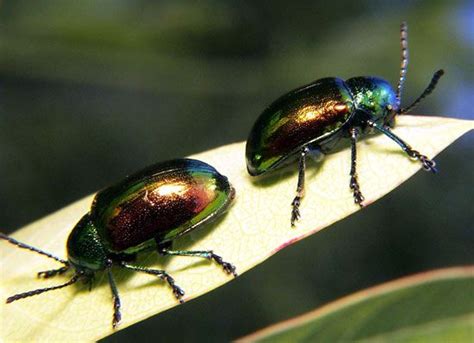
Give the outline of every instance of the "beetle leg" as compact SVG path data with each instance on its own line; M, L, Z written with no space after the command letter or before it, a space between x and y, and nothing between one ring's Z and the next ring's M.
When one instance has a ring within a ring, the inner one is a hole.
M393 133L388 127L384 127L379 125L374 122L368 121L368 125L376 129L384 134L391 139L396 142L409 157L420 161L422 163L424 171L429 171L433 173L437 173L436 165L435 161L431 160L426 156L420 153L416 150L412 149L412 147L406 143L400 138Z
M88 288L89 292L91 291L95 280L95 274L90 275L86 281L87 285L88 283Z
M37 277L40 278L49 278L58 275L62 274L68 270L69 270L70 266L68 265L64 266L66 267L62 267L57 269L42 271L37 273Z
M175 280L166 272L163 270L159 270L153 269L137 266L132 265L122 262L118 265L126 269L132 270L138 272L142 272L148 274L157 276L168 283L168 285L173 289L173 293L180 303L184 302L182 299L185 293L179 286L175 284Z
M121 313L120 311L121 307L121 303L117 287L114 279L112 273L111 269L110 267L106 269L109 283L111 288L113 298L114 306L114 311L112 323L113 328L115 329L120 321L121 321Z
M231 274L235 277L237 276L236 269L232 264L224 261L221 256L215 254L212 250L202 251L194 251L172 250L168 250L167 248L158 246L158 252L163 255L187 256L191 256L200 257L215 261L218 264L223 267L224 271L229 274Z
M308 152L308 148L304 147L301 151L299 161L299 166L298 181L297 186L296 195L292 202L291 226L294 227L295 225L295 221L299 220L301 216L299 209L300 204L302 199L304 195L305 171L306 167L305 159Z
M358 177L356 169L356 157L357 159L356 147L357 139L359 135L359 129L354 127L350 129L351 141L351 158L350 181L350 187L353 192L354 203L355 203L361 207L363 207L364 196L362 195L358 181Z

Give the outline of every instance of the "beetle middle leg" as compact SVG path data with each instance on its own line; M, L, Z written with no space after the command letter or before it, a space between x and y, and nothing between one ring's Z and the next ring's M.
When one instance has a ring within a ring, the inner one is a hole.
M173 250L167 249L171 246L168 244L158 244L158 252L162 255L187 256L191 256L204 258L215 261L218 264L223 267L224 271L229 274L231 274L235 277L237 277L236 269L235 266L230 263L223 260L222 257L216 254L211 250L198 251L178 250Z
M166 281L173 291L173 293L178 300L182 303L185 301L181 300L185 293L179 286L175 284L175 281L166 271L162 270L153 269L132 265L128 264L125 262L120 262L119 265L121 267L138 272L142 272L148 274L160 277L162 280Z
M359 134L359 129L355 127L350 129L351 145L351 158L350 181L350 187L353 192L354 203L358 204L361 207L363 207L364 196L362 195L358 181L357 170L356 172L357 161L356 163L357 156L356 145Z
M429 171L433 173L437 173L436 165L435 161L431 160L426 156L415 150L409 145L396 135L387 127L381 126L373 122L369 121L368 124L369 126L374 128L381 132L391 139L396 142L409 157L417 160L421 162L425 171Z
M301 215L299 209L300 204L302 199L304 195L305 171L306 167L306 155L308 152L308 148L304 147L301 151L299 161L299 166L298 181L297 186L296 195L292 202L291 225L293 227L295 226L295 222L300 219Z

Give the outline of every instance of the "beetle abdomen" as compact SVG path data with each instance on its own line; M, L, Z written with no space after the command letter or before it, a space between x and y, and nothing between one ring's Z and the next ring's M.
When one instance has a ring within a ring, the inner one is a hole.
M203 162L195 160L183 159L155 165L127 178L118 184L102 191L97 195L93 205L92 215L100 232L104 235L105 240L113 251L122 251L139 246L156 237L159 242L166 242L189 231L222 211L231 201L233 194L233 190L226 177L221 175L212 167Z
M257 120L249 136L246 149L247 165L250 175L259 175L275 167L286 158L292 155L303 146L309 143L322 141L336 132L348 121L353 113L352 97L343 80L336 78L324 78L288 93L275 101L265 110Z

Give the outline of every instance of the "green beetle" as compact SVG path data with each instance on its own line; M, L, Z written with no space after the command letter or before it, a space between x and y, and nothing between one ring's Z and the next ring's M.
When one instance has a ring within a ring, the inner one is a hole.
M312 83L294 90L282 96L274 102L259 116L248 137L246 148L246 156L247 168L250 175L257 176L268 172L299 159L299 171L296 195L292 203L291 226L300 218L299 208L304 192L305 159L307 154L327 155L342 138L350 138L352 150L350 176L350 187L353 192L354 202L361 206L364 199L358 183L356 169L356 142L361 133L366 133L375 129L381 132L399 144L409 157L419 160L427 171L436 172L435 162L413 149L390 130L396 115L407 113L425 97L433 91L438 81L444 72L440 69L434 74L429 85L419 97L407 108L401 108L401 91L405 80L408 61L407 28L406 24L402 22L401 31L402 60L398 86L396 93L387 81L376 77L355 77L347 80L331 77L320 79Z
M181 302L184 292L166 271L141 267L131 263L139 252L154 250L163 255L195 256L215 261L228 273L237 276L234 266L221 258L212 251L190 251L172 250L172 242L179 237L218 217L230 206L236 192L226 177L217 172L213 167L201 161L189 159L178 159L153 165L100 192L95 196L90 212L83 216L70 233L67 242L67 261L39 249L23 243L1 233L0 238L20 247L44 255L64 264L62 268L39 272L38 277L47 278L64 273L71 269L75 272L69 281L61 285L33 290L11 296L7 299L7 303L71 285L80 280L91 283L97 271L106 271L114 299L114 311L112 323L114 329L121 319L119 294L111 270L112 265L157 276L168 283L177 299Z

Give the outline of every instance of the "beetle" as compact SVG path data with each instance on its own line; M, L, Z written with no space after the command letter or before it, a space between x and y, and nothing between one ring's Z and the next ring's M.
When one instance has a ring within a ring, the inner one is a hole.
M199 160L187 159L177 159L150 166L97 193L94 199L89 212L82 217L69 234L67 241L67 260L62 259L40 249L18 241L0 232L0 238L18 247L30 250L53 259L63 264L61 268L38 272L38 278L49 278L73 270L73 277L65 283L55 286L33 290L11 296L5 301L9 303L21 299L69 286L82 279L91 286L95 274L100 271L106 272L113 296L114 310L112 324L114 329L121 320L121 302L111 268L115 266L156 276L167 282L177 299L183 303L184 292L166 271L138 266L130 262L135 260L137 253L156 249L162 255L196 256L214 261L228 273L237 276L235 267L210 250L196 251L172 250L172 243L178 238L218 217L229 207L235 195L235 191L228 179L211 166Z
M409 107L401 107L401 93L406 77L408 62L407 26L404 21L400 29L401 53L401 66L398 84L395 92L388 82L378 77L368 76L355 77L345 80L334 77L323 78L284 94L263 111L256 121L250 132L246 145L246 160L248 173L252 176L258 176L299 159L299 168L296 195L292 202L291 227L300 217L299 207L304 194L306 159L308 154L323 156L330 153L341 139L350 139L351 148L350 188L353 193L354 202L362 207L364 199L358 183L356 168L356 143L360 135L375 131L382 133L397 143L410 158L420 161L426 171L437 173L435 162L417 151L390 130L395 124L395 116L409 112L425 97L433 91L444 72L440 70L435 72L429 84L418 98Z

